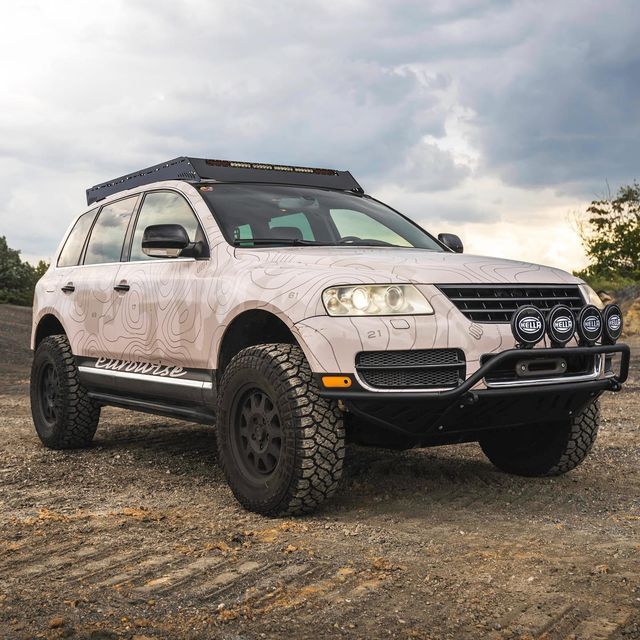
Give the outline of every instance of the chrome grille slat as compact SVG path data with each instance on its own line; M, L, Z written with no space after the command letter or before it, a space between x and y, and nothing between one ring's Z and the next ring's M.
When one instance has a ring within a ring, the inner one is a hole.
M518 297L510 296L508 297L496 297L495 302L507 301L528 302L532 297ZM464 302L475 302L482 298L479 296L474 296L472 297L455 297L456 300ZM544 301L552 301L556 304L558 297L539 296L534 299ZM570 296L561 298L564 300L574 300L581 303L582 299L579 297Z

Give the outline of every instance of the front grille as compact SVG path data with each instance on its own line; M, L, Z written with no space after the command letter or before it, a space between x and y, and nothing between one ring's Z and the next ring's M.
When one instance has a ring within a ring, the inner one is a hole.
M523 285L519 286L507 285L439 285L438 287L464 315L469 320L480 323L505 323L510 322L512 315L518 307L529 304L539 308L543 313L559 303L565 304L575 312L579 311L585 304L577 285Z
M465 379L466 367L464 353L458 349L423 349L421 350L389 351L369 351L359 353L356 357L356 370L361 379L370 386L378 388L448 388L457 386Z

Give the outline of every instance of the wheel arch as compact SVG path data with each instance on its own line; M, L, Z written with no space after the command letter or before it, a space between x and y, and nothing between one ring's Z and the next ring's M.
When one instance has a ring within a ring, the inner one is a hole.
M233 357L243 349L260 344L277 343L293 344L299 346L310 363L308 349L293 326L289 324L277 314L269 310L261 309L248 309L235 316L225 328L216 350L216 370L219 379Z
M45 337L61 334L68 335L62 323L58 317L52 313L46 313L38 320L33 329L31 340L31 347L34 351Z

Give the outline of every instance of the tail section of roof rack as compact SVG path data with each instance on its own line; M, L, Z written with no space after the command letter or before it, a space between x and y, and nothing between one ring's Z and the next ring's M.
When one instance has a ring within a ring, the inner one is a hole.
M212 180L222 182L257 182L319 187L364 193L363 189L348 171L302 167L283 165L181 157L93 186L86 191L88 205L124 190L165 180L181 180L196 183L206 180Z

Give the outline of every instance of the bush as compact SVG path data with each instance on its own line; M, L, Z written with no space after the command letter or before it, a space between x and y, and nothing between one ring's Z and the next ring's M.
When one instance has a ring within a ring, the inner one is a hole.
M41 260L35 268L27 262L23 262L20 257L20 251L10 248L7 243L6 239L3 235L0 239L0 303L6 303L27 306L31 306L35 284L46 271L49 265Z

